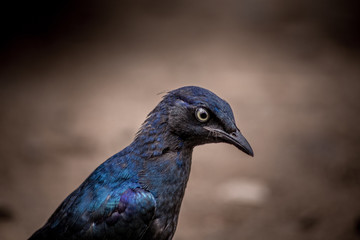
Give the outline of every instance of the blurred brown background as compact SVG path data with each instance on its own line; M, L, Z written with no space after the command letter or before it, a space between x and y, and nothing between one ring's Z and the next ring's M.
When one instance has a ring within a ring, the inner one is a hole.
M288 1L284 0L166 1L162 0L150 1L15 1L4 3L1 8L0 73L0 240L26 239L43 224L63 199L85 179L95 167L131 142L135 133L146 116L161 99L159 93L186 85L198 85L212 90L231 104L239 127L250 142L255 152L255 158L250 158L230 145L214 144L199 147L194 150L192 172L183 204L178 228L174 239L249 239L253 240L274 239L347 240L360 238L360 128L359 122L360 32L359 1Z

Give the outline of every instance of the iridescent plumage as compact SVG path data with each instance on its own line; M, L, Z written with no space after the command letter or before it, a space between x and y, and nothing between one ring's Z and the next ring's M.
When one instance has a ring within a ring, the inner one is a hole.
M119 239L123 240L172 239L176 229L181 204L190 172L192 151L195 146L202 144L216 142L226 142L234 145L249 155L253 156L253 151L236 126L233 114L229 104L208 90L198 87L189 86L170 91L148 116L132 143L127 147L111 157L97 168L76 190L67 197L49 219L45 225L31 236L29 240L48 239L60 240L71 239ZM195 115L200 108L203 115Z

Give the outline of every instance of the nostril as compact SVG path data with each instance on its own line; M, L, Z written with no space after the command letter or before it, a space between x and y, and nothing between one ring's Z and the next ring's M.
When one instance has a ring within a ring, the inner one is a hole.
M230 133L231 136L236 137L237 136L236 132L234 132Z

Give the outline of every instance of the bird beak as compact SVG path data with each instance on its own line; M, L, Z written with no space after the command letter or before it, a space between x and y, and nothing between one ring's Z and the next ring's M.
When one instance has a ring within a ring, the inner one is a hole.
M239 129L238 129L234 132L230 133L230 134L222 130L208 127L203 127L214 134L214 136L221 138L224 142L226 142L235 146L242 151L251 156L255 156L254 155L253 151L250 145L246 139L241 133Z

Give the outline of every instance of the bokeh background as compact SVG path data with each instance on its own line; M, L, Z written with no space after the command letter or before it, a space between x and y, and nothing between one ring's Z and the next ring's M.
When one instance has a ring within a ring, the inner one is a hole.
M103 161L129 144L146 116L159 101L164 92L186 85L198 85L212 90L231 104L239 127L250 142L255 152L255 157L251 158L231 146L224 144L212 144L198 147L194 151L192 171L183 203L178 228L174 239L249 239L256 240L271 239L343 240L360 239L360 98L360 32L359 1L255 0L192 1L188 0L84 1L39 0L35 1L6 1L1 5L0 74L0 240L25 239L41 226L66 196L74 189Z

